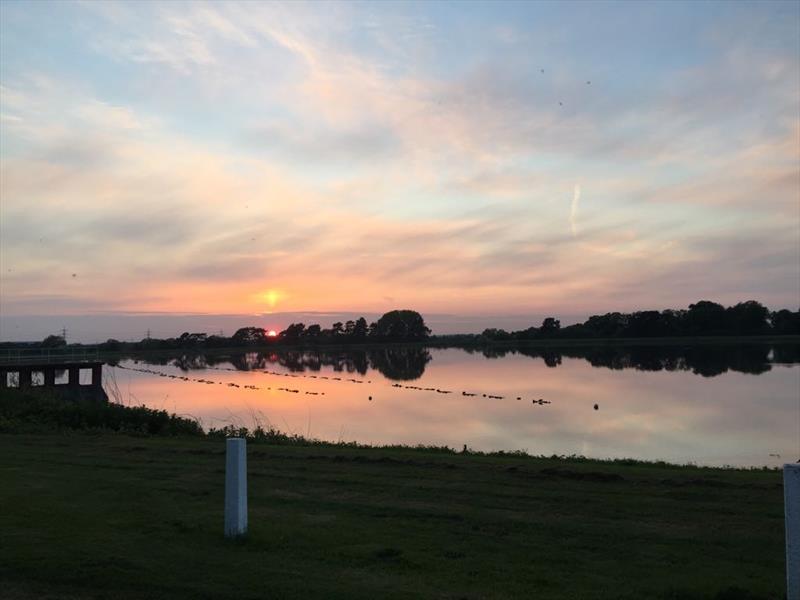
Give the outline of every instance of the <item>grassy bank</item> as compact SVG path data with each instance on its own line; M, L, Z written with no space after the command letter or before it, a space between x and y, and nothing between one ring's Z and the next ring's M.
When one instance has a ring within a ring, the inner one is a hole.
M7 598L554 598L767 599L783 597L783 517L781 477L778 471L699 468L650 463L462 452L446 448L374 448L309 440L272 431L249 432L250 534L236 543L223 539L224 437L236 431L202 432L193 421L155 410L2 389L0 405L0 597Z
M783 597L783 525L780 474L775 471L745 471L460 454L410 449L371 449L331 446L249 444L250 534L243 542L227 542L222 536L224 445L223 439L74 433L41 435L0 434L0 588L6 598L596 598L742 599Z
M138 435L169 435L201 436L205 433L195 420L142 406L127 406L98 399L70 395L70 388L58 390L51 388L28 391L4 388L0 390L0 433L43 433L73 431L120 432Z

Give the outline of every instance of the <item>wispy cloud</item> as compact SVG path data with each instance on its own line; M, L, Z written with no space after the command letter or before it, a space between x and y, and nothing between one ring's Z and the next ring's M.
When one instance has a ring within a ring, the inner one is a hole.
M569 217L570 229L573 236L576 236L578 232L577 221L580 197L581 195L581 187L579 183L576 183L574 187L573 196L570 207L570 213Z
M55 15L3 6L17 18L3 19L0 92L0 274L3 311L19 311L27 304L57 310L259 311L262 291L281 290L277 309L382 311L398 301L427 311L514 312L563 310L573 313L666 302L681 305L717 288L727 302L749 294L776 304L795 305L800 267L791 250L800 248L798 75L797 24L780 16L777 6L707 6L690 20L675 7L657 5L658 17L686 38L679 52L643 11L627 11L631 26L622 36L609 8L579 19L569 28L536 4L516 7L536 18L482 17L397 5L228 4L121 3L58 5ZM729 36L755 14L760 36ZM755 239L764 247L750 263L738 258ZM57 23L70 25L53 42L44 34ZM604 43L585 48L587 27ZM39 60L38 45L47 45L54 62ZM571 190L568 232L564 226L565 202ZM581 204L582 182L592 188ZM80 269L79 283L68 275Z

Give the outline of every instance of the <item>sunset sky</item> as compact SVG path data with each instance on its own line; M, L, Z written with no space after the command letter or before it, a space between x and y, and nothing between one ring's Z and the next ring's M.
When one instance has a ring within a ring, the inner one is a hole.
M0 339L25 338L37 314L56 319L163 314L246 315L310 312L378 314L397 307L480 322L481 316L580 315L617 310L681 307L702 298L729 304L753 298L775 308L800 306L800 3L654 3L225 3L1 2L0 10Z

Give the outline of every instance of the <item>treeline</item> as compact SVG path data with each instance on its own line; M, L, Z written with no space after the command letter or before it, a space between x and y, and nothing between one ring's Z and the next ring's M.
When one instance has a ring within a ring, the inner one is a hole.
M386 313L376 321L368 324L365 318L334 323L331 328L323 328L318 324L291 323L285 330L271 336L264 328L251 326L240 328L231 336L184 332L179 337L160 339L147 337L137 342L128 342L112 339L90 346L108 352L150 350L206 349L223 348L262 347L285 345L355 344L372 342L391 343L416 342L427 340L431 332L418 312L410 310L395 310ZM62 336L50 335L40 343L0 343L0 349L24 348L63 348L68 345ZM69 344L70 349L78 349L85 346L81 344Z
M603 339L626 338L678 337L775 335L800 335L800 310L793 312L785 309L773 312L756 301L746 301L727 308L720 304L704 300L690 305L686 310L641 311L630 313L615 312L591 316L585 322L562 327L558 319L551 317L545 318L540 326L511 332L493 328L484 330L480 337L486 340L495 341L566 339Z
M720 304L705 300L692 304L685 310L641 311L630 313L615 312L591 316L585 322L562 327L559 319L552 317L545 318L540 326L515 331L493 328L486 329L480 334L432 335L419 312L409 310L396 310L388 312L375 322L368 323L365 318L334 323L331 328L323 328L318 324L293 323L277 334L271 335L262 327L242 327L231 336L184 332L178 337L162 339L146 338L136 342L126 342L113 339L94 345L70 344L69 349L88 347L111 352L160 350L193 350L253 347L339 345L366 343L394 343L423 342L437 346L457 347L503 341L548 340L574 340L675 337L782 335L800 335L800 311L781 310L771 311L756 301L746 301L726 308ZM0 349L24 349L61 348L68 346L63 337L52 334L39 343L0 342Z

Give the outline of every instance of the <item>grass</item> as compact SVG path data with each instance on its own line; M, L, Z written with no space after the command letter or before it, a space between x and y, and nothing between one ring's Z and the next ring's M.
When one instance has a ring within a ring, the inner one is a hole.
M223 538L224 438L212 436L179 437L77 432L42 434L0 434L0 596L7 598L237 598L468 598L746 600L784 597L783 499L779 471L727 470L650 464L447 452L440 449L383 448L250 442L248 452L250 531L245 540L231 541Z

